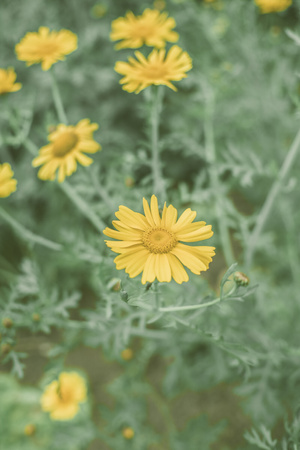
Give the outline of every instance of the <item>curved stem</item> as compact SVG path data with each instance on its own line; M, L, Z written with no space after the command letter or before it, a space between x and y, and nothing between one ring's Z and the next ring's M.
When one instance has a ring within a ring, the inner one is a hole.
M62 250L63 246L62 245L42 237L28 230L21 224L12 217L4 210L0 207L0 216L16 230L19 234L25 238L25 239L44 246L53 250L59 251Z
M68 123L67 117L64 108L63 104L56 79L54 73L53 68L51 71L50 69L51 84L54 103L59 121L62 123L67 125Z
M61 189L74 204L79 210L90 222L96 228L98 232L103 230L106 226L102 220L90 209L89 205L81 198L70 184L65 181L58 185Z
M257 218L256 224L250 236L248 244L245 258L245 262L247 269L251 266L253 257L255 252L258 240L272 209L275 200L285 179L291 168L297 155L300 145L300 130L299 130L288 152L279 172L278 177L274 182L267 196L259 214Z
M158 311L163 312L185 311L188 310L194 310L207 307L217 303L221 301L220 297L215 299L209 302L201 304L193 305L180 306L162 307L158 308Z
M152 159L153 188L153 193L156 195L166 196L164 182L162 175L160 158L159 151L159 121L161 109L161 95L162 91L160 86L152 86L152 97L151 120L151 137Z

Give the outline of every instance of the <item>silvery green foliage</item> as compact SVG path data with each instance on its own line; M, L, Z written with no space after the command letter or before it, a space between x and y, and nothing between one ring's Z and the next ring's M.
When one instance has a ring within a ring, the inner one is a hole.
M37 1L17 2L2 0L0 7L1 67L14 66L23 88L17 93L1 98L0 119L0 162L10 162L18 182L18 190L9 199L1 199L0 207L24 228L18 228L0 218L0 331L1 335L0 418L0 447L11 450L43 448L51 450L147 449L168 450L252 450L257 449L294 450L299 448L299 265L299 232L300 220L298 187L299 159L295 163L259 238L252 268L245 268L244 260L250 236L271 185L278 179L281 165L299 128L299 0L288 10L279 14L259 15L253 1L223 1L223 10L198 0L168 0L166 9L176 20L181 46L192 55L194 68L179 85L177 94L165 89L161 121L159 146L168 199L160 199L160 208L166 200L181 211L189 207L197 211L197 218L213 225L216 254L208 272L199 277L191 273L189 283L180 286L173 283L158 285L160 304L163 308L205 304L220 298L216 304L189 311L158 311L154 285L141 286L140 279L129 279L124 272L115 270L114 256L105 245L101 225L109 226L120 203L141 213L142 198L152 196L151 154L149 118L151 90L137 96L122 91L113 68L116 60L126 60L131 51L115 52L109 38L110 22L130 10L139 15L152 1L105 2L109 12L100 20L92 16L93 0L65 2L54 0L44 5ZM31 164L35 151L47 143L48 129L58 123L51 95L50 77L37 66L29 68L15 59L14 45L28 31L35 31L42 23L54 29L67 28L79 35L79 49L54 68L69 121L72 125L86 116L101 126L94 136L104 149L94 156L94 164L89 168L81 168L67 181L77 203L56 183L39 181ZM73 422L54 423L40 409L39 400L45 386L63 370L74 368L87 373L90 380L88 401ZM214 97L213 127L216 158L213 167L220 182L217 190L211 181L211 162L207 153L206 102L209 91ZM237 265L224 264L220 224L216 214L216 199L220 199L221 215L229 230ZM236 270L245 271L251 280L249 286L236 286L231 278ZM126 346L134 349L132 361L124 361L120 355ZM122 434L123 427L133 427L135 438L127 441ZM23 435L27 423L36 424L36 436ZM44 247L38 237L54 241L54 248ZM221 23L230 25L220 34ZM118 278L121 290L113 290ZM12 33L11 16L16 24ZM129 176L133 184L124 182Z

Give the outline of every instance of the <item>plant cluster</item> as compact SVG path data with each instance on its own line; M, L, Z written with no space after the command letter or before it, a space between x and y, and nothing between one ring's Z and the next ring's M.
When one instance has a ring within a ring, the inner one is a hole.
M184 450L294 450L300 448L299 389L299 242L298 181L300 136L299 125L299 0L229 0L171 0L108 2L54 0L44 5L35 0L18 4L4 0L0 15L3 44L0 80L0 449L108 450ZM13 33L7 17L14 16L18 27Z

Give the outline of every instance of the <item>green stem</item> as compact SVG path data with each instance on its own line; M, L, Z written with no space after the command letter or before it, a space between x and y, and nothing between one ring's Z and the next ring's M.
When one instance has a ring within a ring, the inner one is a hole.
M215 210L218 223L218 228L220 235L224 255L227 265L230 266L234 261L234 256L232 250L228 226L226 218L222 206L223 202L218 175L216 167L216 157L214 137L213 119L214 111L214 95L212 91L208 86L204 86L204 91L206 95L205 122L204 120L205 148L206 156L209 166L209 170L210 176L215 198Z
M24 147L27 149L32 156L36 157L38 154L39 149L38 148L31 140L27 139L26 138L23 142Z
M98 216L94 213L80 196L76 192L72 186L65 181L58 185L61 189L68 197L84 216L96 227L98 231L105 228L106 226ZM37 146L30 140L26 139L23 143L25 147L32 155L36 156L38 152Z
M59 185L60 188L67 196L79 210L90 222L96 228L98 232L103 230L106 226L98 216L92 211L87 203L79 196L71 185L65 181Z
M96 174L93 170L89 170L91 171L89 172L93 182L95 188L97 192L103 201L111 211L114 211L115 209L110 197L99 181L99 180L96 175Z
M256 220L256 224L250 236L245 257L245 261L247 269L249 269L252 263L252 261L260 235L263 229L272 209L274 202L277 197L280 190L294 162L298 152L300 144L300 130L299 130L290 148L282 165L277 178L274 182L268 194Z
M180 306L162 307L158 308L158 311L163 312L185 311L188 310L194 310L207 307L217 303L220 302L221 298L217 298L209 302L201 304L193 305Z
M162 176L160 156L159 153L159 121L161 109L161 90L159 86L152 86L152 97L151 120L151 136L152 158L152 164L153 186L153 193L158 196L160 195L164 198L166 197L165 186L164 181Z
M28 230L22 225L12 217L4 210L0 207L0 216L8 223L25 239L44 246L53 250L59 251L63 248L61 244L56 243L40 236L35 234Z
M67 117L64 108L63 104L56 79L54 73L53 68L50 72L51 82L52 92L54 103L59 121L62 123L67 125L68 123Z
M160 302L159 299L158 284L158 282L156 279L153 284L153 288L155 299L155 305L156 309L159 309Z

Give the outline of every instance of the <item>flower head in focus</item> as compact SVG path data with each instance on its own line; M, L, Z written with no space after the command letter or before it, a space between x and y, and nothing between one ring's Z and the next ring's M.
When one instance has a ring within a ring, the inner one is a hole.
M180 80L187 77L186 72L192 69L192 61L188 53L183 51L179 46L172 46L166 55L165 49L158 50L154 49L150 54L147 59L138 51L134 52L137 59L130 57L128 63L119 61L115 64L115 71L125 76L120 81L125 91L138 93L150 85L165 85L177 92L177 88L170 82Z
M0 68L0 95L2 94L6 94L6 93L19 91L21 89L22 85L21 83L16 83L16 74L13 68L11 67L10 67L6 69Z
M256 5L259 7L262 14L275 12L279 12L283 11L289 7L292 3L292 0L255 0Z
M112 31L110 37L114 41L121 40L121 42L116 45L115 49L130 48L138 48L145 44L148 46L160 48L165 47L166 42L177 42L179 38L179 34L172 30L177 25L174 19L168 16L166 12L162 13L156 9L152 10L148 8L140 16L136 16L131 12L127 12L126 16L118 18L112 22Z
M79 412L79 403L85 402L87 398L87 390L85 380L77 372L62 372L59 376L58 380L56 380L47 385L41 398L41 406L43 410L50 413L50 417L54 420L70 420Z
M50 31L50 29L46 27L40 27L38 32L28 32L15 47L17 58L22 61L26 62L27 66L41 62L42 70L49 70L54 63L65 59L65 56L71 53L77 49L77 35L68 30L63 29L59 31Z
M98 129L97 123L90 123L90 119L83 119L75 126L68 126L63 124L59 124L54 132L49 134L48 139L50 143L40 149L39 154L32 162L33 167L37 167L42 165L38 173L38 177L43 180L54 180L58 169L58 181L63 182L66 176L70 176L77 168L77 162L84 166L88 166L93 163L93 159L87 156L83 153L94 153L100 150L101 146L93 139L93 132Z
M16 190L17 181L13 178L14 172L13 172L9 163L3 163L5 164L0 164L0 198L8 197L11 193L15 192Z
M150 208L147 201L143 198L144 215L133 211L121 205L115 215L119 219L112 222L116 230L107 228L103 231L106 236L115 239L115 241L105 240L106 244L114 252L119 254L114 261L118 270L125 269L131 278L135 277L143 271L141 283L152 282L157 278L159 282L170 282L172 278L179 284L189 279L185 266L192 272L199 275L203 271L207 270L214 254L214 247L204 246L192 246L181 243L183 242L190 243L204 240L210 238L213 234L211 227L203 222L193 222L197 214L189 208L185 210L177 221L177 210L172 205L164 206L161 218L159 212L157 199L154 194L151 199Z

